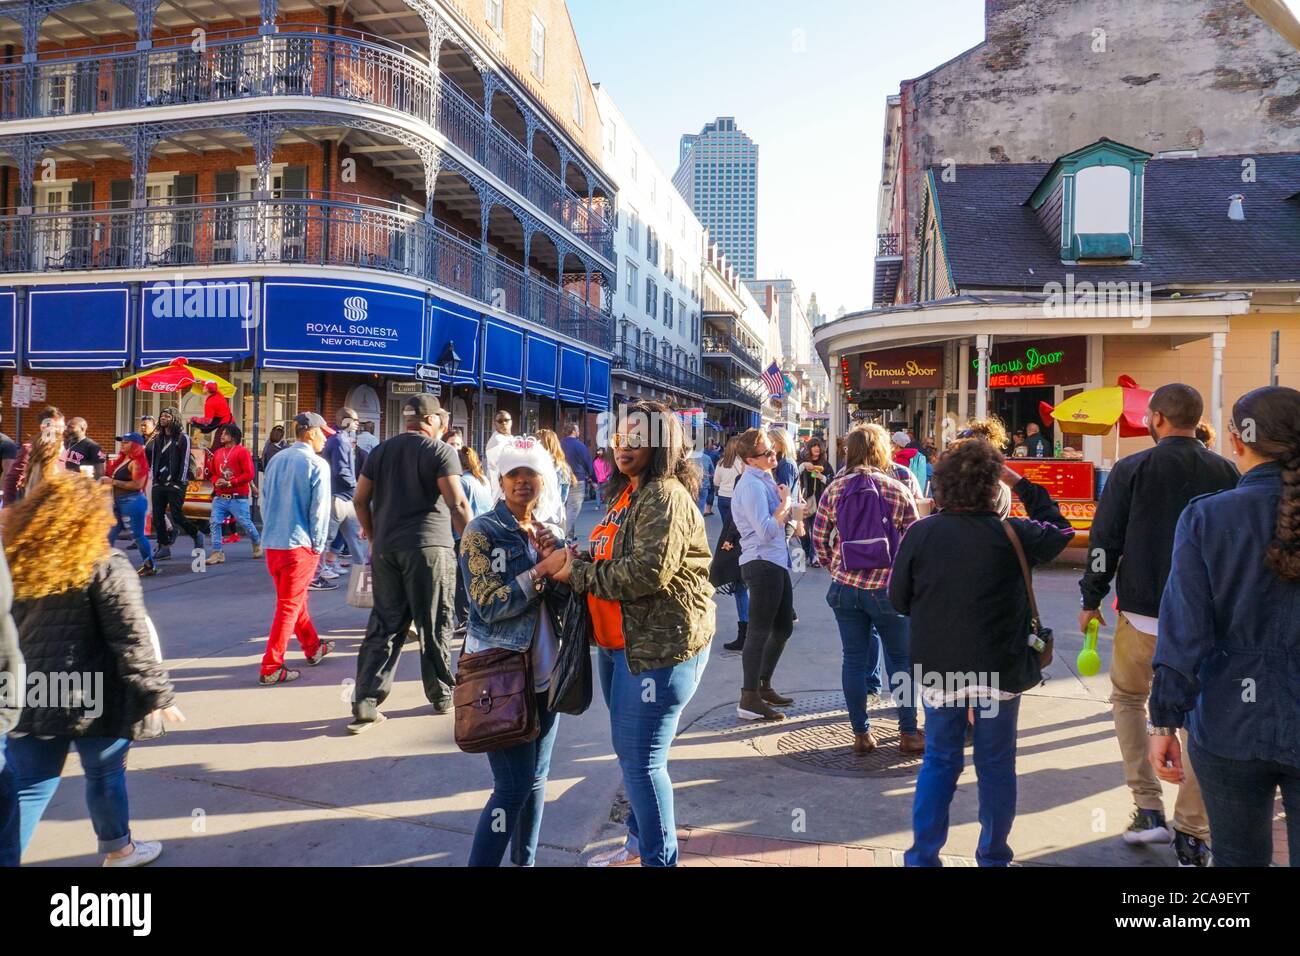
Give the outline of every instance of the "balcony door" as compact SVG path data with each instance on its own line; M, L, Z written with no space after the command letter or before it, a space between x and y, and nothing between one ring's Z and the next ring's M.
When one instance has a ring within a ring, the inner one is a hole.
M265 216L266 258L271 261L302 261L305 251L306 227L306 205L276 202L287 199L306 199L306 167L276 164L271 167L269 182L270 204L259 212ZM258 206L247 202L255 197L258 185L256 167L239 167L236 172L238 185L237 198L240 202L232 221L233 257L235 261L253 261L257 255L257 228ZM218 174L219 184L225 174Z
M77 184L72 179L36 184L34 225L31 244L32 270L39 272L63 267L69 260L73 244L71 217L64 215L73 209L73 190Z

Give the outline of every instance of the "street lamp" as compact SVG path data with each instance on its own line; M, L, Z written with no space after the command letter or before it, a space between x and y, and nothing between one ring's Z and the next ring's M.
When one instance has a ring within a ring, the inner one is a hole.
M453 396L456 376L462 363L462 358L455 352L454 341L449 340L439 361L440 366L447 376L449 401Z

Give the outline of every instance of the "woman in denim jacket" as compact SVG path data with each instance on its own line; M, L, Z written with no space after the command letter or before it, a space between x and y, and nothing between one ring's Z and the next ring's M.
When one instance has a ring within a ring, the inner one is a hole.
M477 824L468 866L500 866L507 846L512 845L512 862L520 866L534 866L545 799L545 787L557 725L557 715L547 707L546 693L558 651L557 626L542 596L550 585L545 578L563 566L566 553L555 545L563 539L563 530L536 522L532 514L542 494L546 470L552 466L544 446L531 439L517 439L502 448L497 468L503 497L492 510L472 520L462 536L459 561L469 596L468 629L463 650L466 654L497 647L520 652L531 650L540 729L535 741L488 753L495 786Z

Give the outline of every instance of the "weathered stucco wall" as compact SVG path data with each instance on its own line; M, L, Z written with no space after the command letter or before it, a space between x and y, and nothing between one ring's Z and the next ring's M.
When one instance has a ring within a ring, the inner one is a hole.
M922 212L923 169L944 163L1045 162L1104 136L1150 151L1197 149L1202 156L1300 150L1300 52L1238 0L986 0L986 42L925 75L902 83L902 163L907 184L906 269L901 288L915 289L917 220Z

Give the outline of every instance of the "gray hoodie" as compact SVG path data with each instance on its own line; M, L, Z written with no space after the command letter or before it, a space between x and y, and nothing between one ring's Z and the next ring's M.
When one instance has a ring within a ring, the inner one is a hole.
M0 735L8 733L17 723L21 713L26 681L24 661L19 649L17 632L11 614L13 595L12 583L3 549L0 549Z

